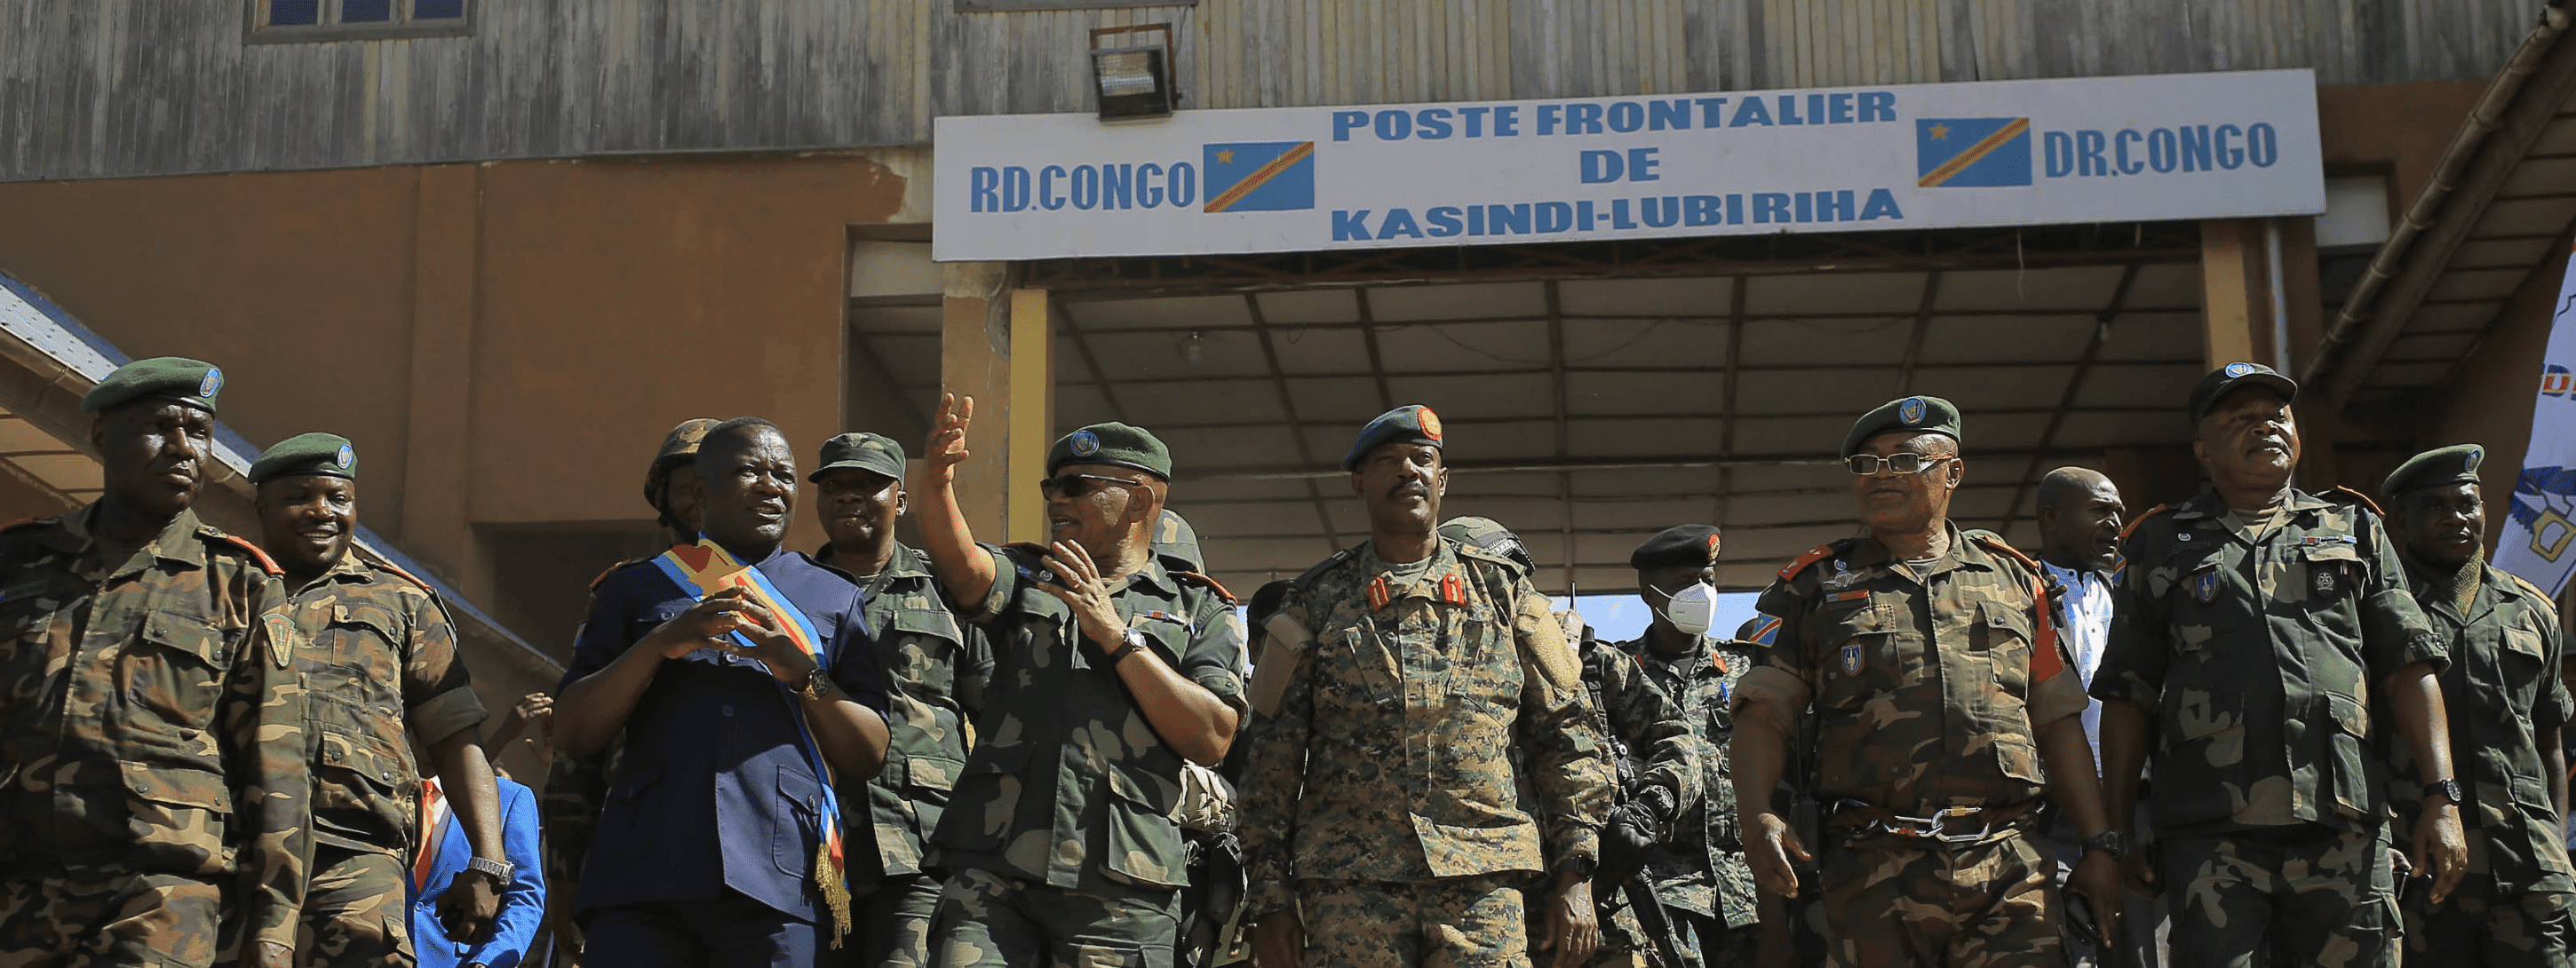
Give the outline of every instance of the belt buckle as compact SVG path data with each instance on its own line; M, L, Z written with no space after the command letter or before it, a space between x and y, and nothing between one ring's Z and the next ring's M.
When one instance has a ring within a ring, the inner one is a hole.
M1951 818L1970 817L1983 812L1983 807L1952 807L1942 809L1929 818L1931 831L1927 836L1940 842L1954 844L1966 844L1981 841L1992 833L1992 824L1981 825L1972 833L1949 833Z

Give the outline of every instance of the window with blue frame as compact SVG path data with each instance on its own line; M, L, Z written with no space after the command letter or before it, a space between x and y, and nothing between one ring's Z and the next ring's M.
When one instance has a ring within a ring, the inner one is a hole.
M247 40L255 42L352 40L431 36L463 36L472 33L473 0L247 0Z

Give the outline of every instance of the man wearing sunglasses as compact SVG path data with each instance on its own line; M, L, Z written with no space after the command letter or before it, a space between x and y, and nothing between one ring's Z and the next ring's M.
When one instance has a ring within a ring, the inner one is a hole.
M2292 405L2298 385L2266 366L2238 361L2203 376L2187 399L2196 456L2209 472L2212 488L2177 507L2150 510L2127 529L2108 645L2090 691L2101 700L2102 769L2112 817L2129 824L2141 768L2153 749L2155 851L2129 861L2132 885L2170 898L2169 963L2189 966L2394 965L2399 931L2389 850L2386 744L2407 743L2426 791L2413 842L2415 871L2434 876L2425 899L2439 904L2460 880L2467 863L2445 708L2436 675L2449 664L2444 643L2410 594L2400 554L2367 498L2339 487L2313 496L2291 486L2301 450ZM2394 713L2398 735L2374 720L2373 709Z
M1946 515L1963 477L1960 414L1940 397L1914 396L1886 403L1856 421L1842 446L1864 530L1796 558L1757 601L1759 611L1780 624L1739 684L1730 753L1740 787L1768 791L1778 785L1788 740L1812 700L1817 714L1816 789L1824 810L1822 844L1805 845L1767 797L1740 801L1749 861L1761 889L1786 898L1799 890L1791 859L1817 859L1829 965L1934 966L1961 964L2065 964L2051 858L2030 833L2043 795L2057 803L2091 847L2072 884L2107 931L2119 912L2118 842L2110 839L2092 758L2078 715L2089 702L2054 629L2040 566L1990 532L1960 530Z
M1253 691L1255 713L1239 817L1249 883L1245 908L1259 968L1341 965L1525 966L1531 963L1527 907L1545 904L1543 949L1554 966L1585 965L1599 941L1590 885L1614 784L1585 701L1579 665L1547 603L1508 558L1438 536L1439 506L1448 482L1440 421L1427 407L1405 405L1369 422L1341 463L1370 520L1370 541L1336 554L1295 580L1278 615L1265 624L1270 637Z
M1243 712L1243 638L1230 595L1206 577L1166 567L1153 544L1172 470L1171 456L1154 434L1122 423L1088 425L1056 441L1047 454L1044 494L1049 544L977 545L953 492L954 467L966 457L973 400L951 396L942 403L917 483L923 540L933 574L957 612L988 635L996 663L971 752L932 837L949 876L932 921L931 959L946 968L1016 968L1027 965L1168 964L1176 942L1181 889L1187 885L1184 837L1174 820L1184 760L1210 767L1225 757Z

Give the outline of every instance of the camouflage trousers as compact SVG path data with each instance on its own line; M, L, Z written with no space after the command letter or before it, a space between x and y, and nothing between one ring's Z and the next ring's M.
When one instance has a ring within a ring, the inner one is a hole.
M2385 828L2343 832L2316 824L2265 832L2193 837L2165 837L2160 843L2157 873L2171 912L2168 964L2193 968L2252 968L2266 964L2353 968L2387 968L2396 964L2398 921Z
M950 875L941 893L931 925L930 955L938 968L1012 968L1048 963L1059 968L1171 968L1176 943L1178 892L1162 892L1159 903L1148 896L1115 897L1069 890L970 867Z
M399 857L386 853L317 845L298 931L296 962L302 968L352 968L409 966L416 960L408 934L407 867Z
M1835 841L1818 863L1821 894L1814 910L1824 925L1828 964L1843 968L1992 968L2065 965L2067 956L2059 932L2057 902L2051 878L2053 860L2034 839L2017 832L1976 844L1946 845L1891 835L1868 835Z
M206 968L217 960L222 897L220 886L185 874L119 874L95 878L8 876L0 879L0 968L104 968L108 966L150 966L154 968Z
M1535 879L1533 874L1508 873L1404 883L1310 879L1299 881L1297 892L1300 918L1305 930L1306 968L1531 968L1524 887Z
M932 921L942 893L942 881L925 873L885 879L857 904L855 946L858 956L853 964L879 968L923 968L931 962L928 956Z
M1750 968L1755 964L1759 943L1759 925L1751 925L1729 930L1723 920L1669 905L1663 907L1676 933L1675 943L1705 968ZM1658 964L1656 949L1623 896L1615 909L1600 912L1601 945L1588 965L1592 968L1648 968ZM1607 897L1596 883L1595 898L1598 903ZM1532 932L1543 932L1544 924L1532 923Z
M2576 895L2547 891L2518 892L2502 900L2471 894L2464 882L2462 890L2427 912L2410 908L2404 912L2406 930L2404 962L2406 968L2563 968L2576 962L2576 912Z

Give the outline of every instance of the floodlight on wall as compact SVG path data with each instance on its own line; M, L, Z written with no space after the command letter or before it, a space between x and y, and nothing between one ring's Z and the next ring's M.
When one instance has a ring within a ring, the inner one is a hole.
M1172 31L1168 22L1096 29L1090 30L1090 58L1098 101L1098 115L1103 120L1124 120L1170 116L1180 98L1171 70ZM1103 46L1103 38L1115 36L1118 46ZM1117 35L1147 35L1160 33L1160 40Z

